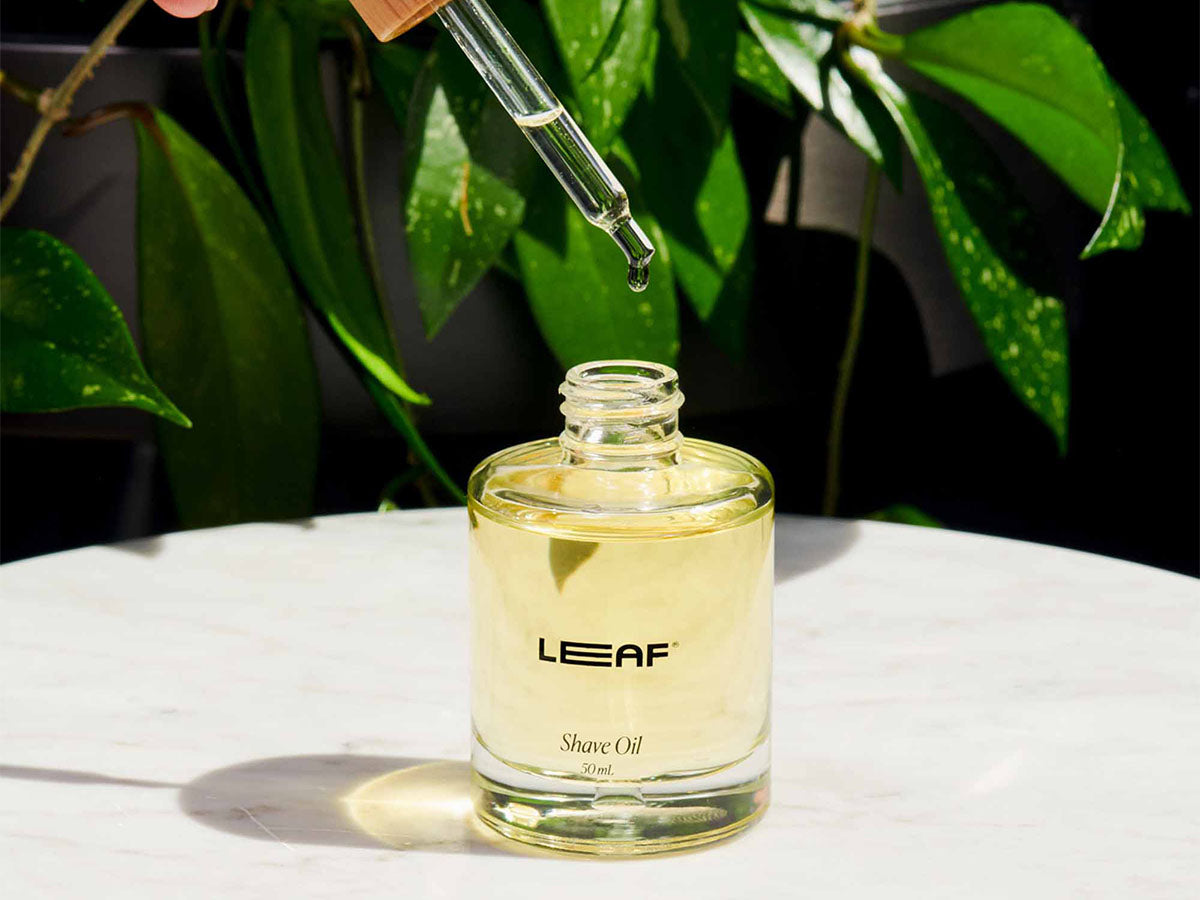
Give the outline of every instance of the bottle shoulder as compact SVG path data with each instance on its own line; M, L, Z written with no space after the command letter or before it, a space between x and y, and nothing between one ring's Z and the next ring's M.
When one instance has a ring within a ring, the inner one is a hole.
M484 460L471 476L467 490L471 517L480 516L514 527L569 538L606 541L639 540L692 536L745 524L773 512L775 488L770 473L757 459L736 449L687 437L674 463L652 467L596 467L567 461L557 437L511 447Z

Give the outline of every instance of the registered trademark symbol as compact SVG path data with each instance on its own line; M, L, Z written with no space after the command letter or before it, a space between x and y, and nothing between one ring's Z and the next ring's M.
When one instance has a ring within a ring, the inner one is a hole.
M673 643L672 641L672 647L676 648L679 646L679 642L678 641L674 641Z

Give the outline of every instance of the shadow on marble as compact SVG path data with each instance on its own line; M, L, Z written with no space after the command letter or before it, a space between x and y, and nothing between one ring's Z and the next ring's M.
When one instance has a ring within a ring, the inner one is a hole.
M776 530L775 563L775 583L780 586L799 576L829 563L848 552L860 537L860 523L856 521L821 518L789 518L779 521Z
M138 555L150 559L157 557L166 546L162 535L144 538L134 539L108 545L106 548Z
M463 761L346 755L315 755L271 758L247 762L206 773L181 788L179 806L190 818L209 827L244 837L283 843L479 854L525 854L523 848L501 838L477 822L471 807L469 764Z
M164 535L155 535L150 537L134 539L106 545L107 549L131 553L148 558L153 558L159 555L165 547ZM310 531L317 528L317 523L312 517L299 519L285 520L269 523L254 522L242 524L276 524L293 526L302 531Z
M163 788L177 788L182 786L174 783L109 776L99 773L0 764L0 778L36 781L64 784L105 785L132 787Z

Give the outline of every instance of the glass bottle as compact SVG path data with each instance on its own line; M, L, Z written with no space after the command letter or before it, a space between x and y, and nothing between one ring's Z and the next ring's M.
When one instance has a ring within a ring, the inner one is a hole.
M491 456L478 466L469 482L474 803L481 820L509 837L538 845L595 853L646 853L703 843L734 833L752 822L766 807L768 789L774 488L770 474L758 460L728 446L682 437L677 416L683 400L674 369L640 361L601 361L573 367L561 387L565 428L559 437L518 445Z

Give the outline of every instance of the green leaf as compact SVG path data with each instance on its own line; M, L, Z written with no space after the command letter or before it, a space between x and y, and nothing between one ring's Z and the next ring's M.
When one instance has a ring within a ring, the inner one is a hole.
M835 27L850 17L849 8L831 0L752 0L755 6L799 17L803 17Z
M397 123L403 128L408 115L409 106L417 78L428 54L409 45L397 42L381 43L372 41L369 45L371 71L376 83L375 87L392 112Z
M546 177L514 241L521 276L531 308L542 333L563 368L590 360L610 358L632 358L673 363L679 348L677 310L667 242L655 218L636 207L634 215L658 250L650 265L650 284L642 294L630 291L626 282L626 261L607 233L589 224ZM632 173L610 158L609 162L636 202L637 183Z
M536 160L527 142L458 48L440 40L417 81L408 124L403 191L408 252L427 335L433 337L466 295L495 262L524 217L525 198L515 184L524 180Z
M698 3L693 0L660 0L660 18L671 49L679 64L683 79L692 93L715 138L719 140L726 131L738 33L738 12L733 2Z
M1148 122L1122 88L1109 79L1121 124L1126 151L1124 169L1132 179L1137 201L1146 208L1190 213L1191 207L1163 146Z
M286 16L276 0L256 1L250 15L245 58L247 96L264 176L284 233L290 262L313 302L327 318L333 331L365 368L399 396L414 403L429 403L428 397L413 390L401 377L387 326L360 249L345 174L337 154L324 105L318 58L320 23L310 18Z
M207 12L198 18L198 32L201 70L211 105L233 157L243 183L259 209L267 210L266 198L260 187L258 175L251 163L234 123L233 100L228 75L228 56L224 31L227 20L218 28L215 42L210 29L213 13ZM244 102L239 102L238 110L245 120ZM224 16L232 15L232 10L227 7L223 12Z
M688 198L680 193L654 209L663 211L662 223L670 247L673 272L701 319L707 321L719 307L739 309L743 317L749 301L754 269L751 248L750 201L732 133L727 131L721 143L711 155L701 181L692 195L690 209L681 206Z
M1144 216L1141 207L1190 213L1190 206L1164 149L1150 125L1120 86L1110 79L1109 85L1112 92L1121 127L1123 142L1121 162L1122 178L1119 189L1111 199L1102 225L1082 253L1083 259L1113 248L1134 249L1140 245L1144 231Z
M907 504L894 504L865 516L869 520L932 528L943 528L946 526L941 521L925 513L917 507Z
M782 114L791 117L794 113L791 102L791 85L787 78L755 37L740 30L737 35L735 63L736 84L741 87Z
M716 145L697 98L691 90L682 63L668 45L659 52L651 79L627 120L624 136L640 169L642 192L666 235L673 273L701 319L709 322L719 304L723 309L722 331L739 333L749 300L754 260L750 250L750 199L731 131L727 128Z
M928 78L960 94L1014 134L1088 204L1106 216L1088 249L1137 246L1141 239L1141 219L1133 192L1122 180L1122 129L1107 74L1091 46L1069 23L1050 8L1041 4L1003 3L978 8L905 36L900 58Z
M1112 249L1135 249L1141 245L1144 236L1145 220L1143 211L1138 204L1135 181L1131 172L1126 169L1124 163L1126 151L1122 143L1118 155L1118 179L1099 226L1079 256L1083 260Z
M190 409L196 427L188 432L159 428L159 443L182 522L187 527L251 520L291 518L309 515L316 469L319 415L316 379L301 308L284 264L259 215L238 186L205 149L160 110L135 123L139 153L138 210L139 294L146 358L155 377Z
M644 66L654 45L656 0L543 0L544 9L579 106L581 127L598 150L605 151L616 136L641 87Z
M875 96L855 79L848 79L838 64L834 38L838 27L848 14L839 7L830 3L795 0L786 3L777 0L769 6L746 2L740 4L743 17L763 47L793 86L809 105L883 169L897 188L902 178L900 139L895 126Z
M952 273L997 367L1019 398L1049 426L1065 453L1069 396L1067 332L1061 301L1053 294L1032 211L1021 200L1019 191L995 156L958 115L946 107L920 95L907 93L884 74L873 55L864 51L854 55L863 64L863 76L868 79L896 121L915 160L930 201L931 212Z
M4 227L0 234L0 406L8 412L51 412L85 407L126 406L148 411L185 428L192 425L145 372L122 315L101 283L73 250L50 235L33 230Z

